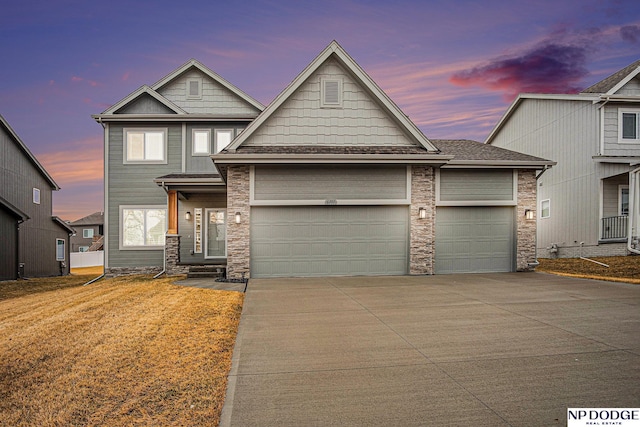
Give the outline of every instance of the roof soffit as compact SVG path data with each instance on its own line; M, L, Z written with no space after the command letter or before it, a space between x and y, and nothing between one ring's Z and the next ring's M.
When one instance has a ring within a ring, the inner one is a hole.
M331 58L335 58L347 73L365 90L371 95L373 99L406 134L412 140L430 152L437 152L438 150L417 127L348 54L337 42L333 41L287 86L243 132L227 149L227 151L234 151L244 143L259 128L317 71Z

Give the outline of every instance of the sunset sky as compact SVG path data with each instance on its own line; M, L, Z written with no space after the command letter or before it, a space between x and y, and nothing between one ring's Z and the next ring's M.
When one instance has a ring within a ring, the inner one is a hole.
M266 105L330 42L335 38L430 139L461 138L483 141L518 92L575 93L640 58L640 0L541 0L537 1L499 0L436 0L414 1L343 0L314 2L286 0L244 1L125 1L91 2L80 0L30 1L3 2L0 11L0 44L3 60L0 69L0 112L63 189L54 194L54 214L70 221L103 209L102 128L89 116L101 112L142 85L154 83L193 57Z

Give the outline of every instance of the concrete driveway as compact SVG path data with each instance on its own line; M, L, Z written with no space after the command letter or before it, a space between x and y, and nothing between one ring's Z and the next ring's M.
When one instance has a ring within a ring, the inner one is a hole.
M565 278L539 273L508 273L417 277L370 277L250 280L247 292L221 422L221 426L427 426L565 426L568 407L640 407L640 286Z

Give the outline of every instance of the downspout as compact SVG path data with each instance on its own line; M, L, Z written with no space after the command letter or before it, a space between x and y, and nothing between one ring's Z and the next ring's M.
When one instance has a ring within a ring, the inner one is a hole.
M636 219L640 213L640 201L636 196L638 192L638 174L640 174L640 167L638 167L630 172L629 181L629 222L628 227L627 250L632 253L640 254L640 250L632 247L634 230L637 230L637 225L634 227Z
M163 249L163 270L153 277L153 279L156 279L162 275L166 273L166 240ZM168 191L165 185L165 184L164 180L161 184L161 185L164 190L167 195Z

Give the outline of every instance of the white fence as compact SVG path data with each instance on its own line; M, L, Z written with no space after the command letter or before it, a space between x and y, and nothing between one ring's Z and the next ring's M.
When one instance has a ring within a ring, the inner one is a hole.
M70 267L75 268L97 266L102 266L104 263L104 251L93 251L91 252L72 252L70 255Z

